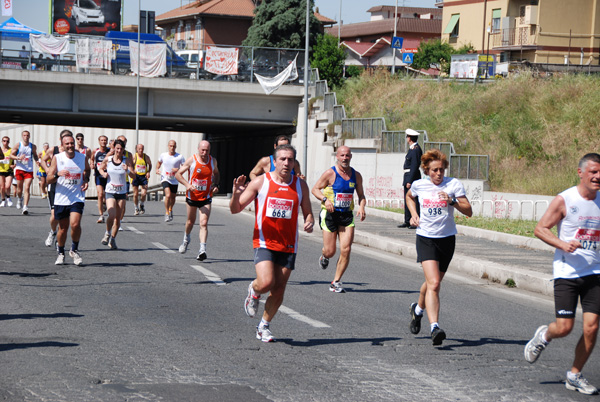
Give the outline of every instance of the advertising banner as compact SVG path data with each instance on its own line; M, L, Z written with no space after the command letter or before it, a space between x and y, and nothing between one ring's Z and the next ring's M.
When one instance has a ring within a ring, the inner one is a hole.
M104 36L107 31L121 31L121 26L122 4L124 0L51 0L52 4L51 10L52 10L51 22L52 32L60 35L75 34L98 35Z
M2 3L2 16L12 16L12 4L13 0L0 0Z
M238 73L238 58L239 48L219 48L221 47L208 46L207 48L206 55L205 70L213 74L226 75L234 75Z

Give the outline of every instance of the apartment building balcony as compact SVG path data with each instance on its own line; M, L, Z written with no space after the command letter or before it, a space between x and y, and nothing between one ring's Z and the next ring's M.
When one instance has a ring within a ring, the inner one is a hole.
M514 28L502 29L495 31L490 34L490 48L494 50L503 51L522 49L532 49L534 50L538 48L538 25L528 25Z

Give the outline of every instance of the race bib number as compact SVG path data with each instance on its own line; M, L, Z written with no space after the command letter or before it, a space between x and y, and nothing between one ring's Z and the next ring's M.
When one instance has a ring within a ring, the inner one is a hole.
M165 172L165 176L169 179L173 178L175 177L175 173L167 171Z
M142 164L136 164L136 173L141 175L146 174L146 165Z
M122 184L115 184L111 183L111 188L113 192L117 193L121 193L124 187L124 185Z
M69 170L67 174L63 176L64 184L67 185L78 185L81 181L82 175L81 171L79 169L75 170Z
M600 230L594 229L582 228L578 228L578 229L575 235L575 239L581 243L583 249L587 250L598 251L598 243L600 240Z
M436 198L434 199L423 199L423 205L422 203L421 213L431 217L444 216L448 215L448 206L447 201Z
M353 193L337 193L334 202L334 207L339 208L350 208L352 201L353 197Z
M206 191L207 187L208 181L207 179L201 180L197 179L193 179L192 182L192 186L198 191Z
M266 217L276 218L291 219L294 205L294 201L292 200L282 199L270 197L267 200Z

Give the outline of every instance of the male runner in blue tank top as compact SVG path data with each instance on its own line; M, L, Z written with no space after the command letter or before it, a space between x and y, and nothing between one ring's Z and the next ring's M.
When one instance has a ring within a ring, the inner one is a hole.
M339 235L340 247L340 255L338 260L334 279L330 286L330 291L337 293L345 293L341 283L341 279L349 263L351 248L354 237L354 192L356 191L359 202L357 215L362 222L365 218L365 210L366 200L364 194L361 174L349 166L352 156L350 148L346 146L342 146L337 149L336 156L337 164L324 172L312 189L312 194L321 201L321 212L319 216L319 222L323 235L323 245L322 254L319 259L319 264L322 269L327 269L330 260L336 253L336 239Z
M256 165L252 170L249 175L250 181L257 177L265 173L274 171L275 167L273 159L273 155L269 155L271 156L266 156L260 159ZM275 138L274 149L275 149L280 145L286 144L290 145L290 138L284 135L280 135ZM301 173L299 162L295 159L295 164L292 170L291 174L299 177L304 180L305 178Z

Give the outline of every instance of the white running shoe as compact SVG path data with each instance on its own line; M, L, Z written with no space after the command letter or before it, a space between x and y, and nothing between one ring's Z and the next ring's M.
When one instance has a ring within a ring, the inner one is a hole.
M327 269L327 268L329 264L329 259L321 255L319 258L319 265L323 270Z
M16 207L17 209L21 209L22 207L22 200L19 198L17 198L17 202Z
M50 247L56 242L56 233L52 231L50 231L46 240L45 241L45 246Z
M269 326L259 327L261 326L257 327L256 335L257 339L261 340L261 341L266 343L269 342L274 342L276 341L271 332Z
M135 210L134 215L139 215L140 213L140 209L136 207Z
M70 250L69 253L70 257L73 258L74 264L78 266L79 266L82 264L83 260L78 251L74 250Z
M165 214L164 222L170 222L170 216L167 212L167 214Z
M123 231L123 227L121 226L120 225L118 231Z
M189 242L189 240L184 240L180 246L179 249L179 253L184 254L187 250Z
M246 314L250 317L254 317L258 308L259 303L260 295L258 297L254 297L252 294L252 282L251 282L248 287L248 294L246 300L245 298L244 309Z
M343 287L342 288L342 283L338 281L339 282L334 282L336 281L332 282L329 288L330 291L337 293L345 293L345 291Z
M116 244L116 239L113 237L111 237L108 246L109 248L115 250L118 248Z
M109 244L110 236L111 238L110 233L106 233L106 231L101 241L101 244L106 245L108 245Z
M23 206L22 213L24 215L28 215L28 206L24 205L26 206Z
M536 331L533 338L527 343L524 349L524 356L526 360L530 363L534 363L539 357L542 352L549 343L545 342L542 335L547 331L548 327L547 325L541 325Z
M64 265L65 255L63 254L58 254L57 258L55 262L55 265Z
M104 217L103 215L99 217L97 221L98 224L104 223L105 219L104 221Z
M574 379L570 379L568 374L566 380L565 385L567 389L577 391L584 394L589 395L594 395L598 393L598 389L590 384L581 374L582 373L577 373Z
M4 201L0 202L0 208L3 207L7 206L6 205L6 200L2 200Z
M13 203L10 197L7 197L6 202L7 200L7 205L8 207L12 207L13 205Z

